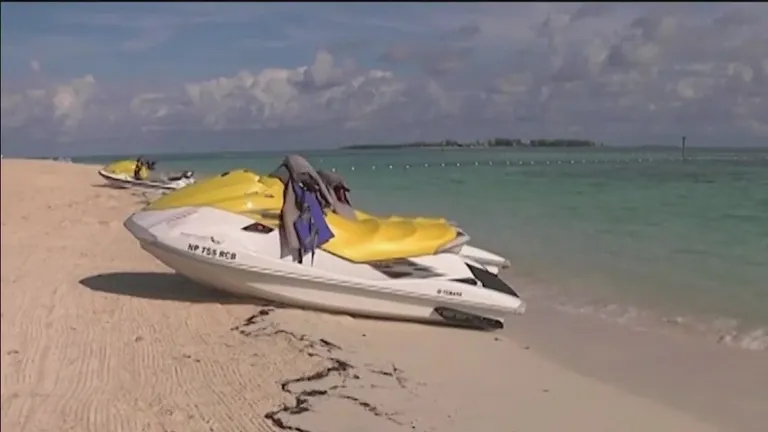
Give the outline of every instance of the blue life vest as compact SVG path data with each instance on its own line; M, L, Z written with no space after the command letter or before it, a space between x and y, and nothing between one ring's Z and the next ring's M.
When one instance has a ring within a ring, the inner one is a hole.
M299 263L302 263L304 255L311 254L312 264L314 263L315 250L332 239L334 235L330 228L325 220L325 216L317 192L309 190L298 183L292 180L291 184L295 193L297 206L300 212L299 216L293 223L300 244L299 257Z

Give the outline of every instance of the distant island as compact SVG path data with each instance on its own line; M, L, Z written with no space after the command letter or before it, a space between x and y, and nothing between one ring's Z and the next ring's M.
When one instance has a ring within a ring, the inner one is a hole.
M423 141L398 144L362 144L343 146L339 149L358 150L389 149L430 148L491 148L514 147L546 147L550 148L555 147L599 147L604 145L590 140L572 139L534 139L526 141L520 139L498 138L493 138L486 140L478 140L470 142L461 142L449 139L435 142L427 142Z

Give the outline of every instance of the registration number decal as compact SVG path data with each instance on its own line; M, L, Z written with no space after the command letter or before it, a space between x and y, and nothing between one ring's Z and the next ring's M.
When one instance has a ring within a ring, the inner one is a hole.
M237 254L233 252L222 249L218 249L200 245L192 243L189 243L187 249L190 252L202 255L207 257L232 261L237 259Z

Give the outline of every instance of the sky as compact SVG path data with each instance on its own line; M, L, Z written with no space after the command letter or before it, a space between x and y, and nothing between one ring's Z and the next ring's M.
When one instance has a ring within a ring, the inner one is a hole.
M359 143L393 143L419 140L509 138L584 138L616 145L676 145L684 134L691 145L768 145L768 5L760 3L273 3L2 3L2 152L7 155L64 155L185 151L319 149Z

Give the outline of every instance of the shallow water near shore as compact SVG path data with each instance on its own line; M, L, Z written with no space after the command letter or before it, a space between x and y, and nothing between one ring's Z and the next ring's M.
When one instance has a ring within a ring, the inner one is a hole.
M598 314L610 319L676 326L715 337L724 342L747 349L768 350L768 235L768 150L691 150L683 162L677 150L624 149L541 150L396 150L312 152L303 153L317 168L335 169L351 184L353 205L379 214L438 215L457 221L473 236L473 244L502 253L514 264L508 277L530 301L548 302L572 311ZM179 155L158 157L160 169L193 169L202 174L213 174L242 166L264 174L277 166L284 154L272 153L222 154L210 155ZM75 162L107 162L109 158L81 158Z

